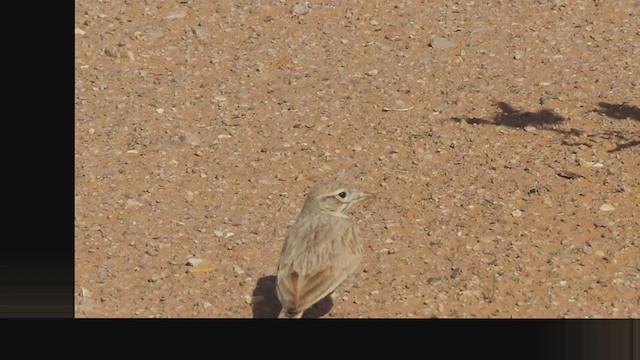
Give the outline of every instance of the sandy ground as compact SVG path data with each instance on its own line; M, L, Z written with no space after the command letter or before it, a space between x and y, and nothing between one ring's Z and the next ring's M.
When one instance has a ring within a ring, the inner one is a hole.
M378 195L378 199L356 205L351 213L358 219L367 243L363 263L334 293L308 312L306 317L423 318L534 317L640 317L640 1L587 0L547 1L320 1L316 2L266 1L112 1L76 1L75 40L75 316L80 317L274 317L280 310L273 283L280 249L308 191L317 181L339 178Z

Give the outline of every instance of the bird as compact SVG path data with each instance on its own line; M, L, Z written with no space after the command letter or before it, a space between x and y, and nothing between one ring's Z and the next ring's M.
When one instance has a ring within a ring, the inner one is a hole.
M357 268L363 257L363 241L356 220L347 214L352 205L362 200L375 197L373 193L359 190L342 181L336 180L319 183L310 190L306 197L302 208L294 224L290 226L280 254L278 265L276 287L278 299L283 307L279 318L301 318L305 310L331 293Z

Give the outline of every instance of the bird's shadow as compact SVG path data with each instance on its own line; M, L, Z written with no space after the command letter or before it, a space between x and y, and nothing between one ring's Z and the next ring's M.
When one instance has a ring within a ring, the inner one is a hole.
M526 128L526 126L533 125L543 130L556 132L564 136L562 143L563 145L574 146L584 145L591 146L590 142L585 142L583 138L589 139L594 138L605 138L614 140L616 143L616 148L607 152L615 152L640 145L640 140L634 139L636 132L630 133L614 130L607 131L595 134L586 134L581 130L573 128L567 130L555 127L560 124L565 123L566 119L550 110L544 109L537 112L532 112L519 110L504 102L497 102L496 105L501 111L491 120L473 117L471 118L451 118L450 120L457 122L465 121L470 124L501 126L516 128ZM630 105L624 104L610 104L603 102L599 103L601 109L591 110L615 119L629 119L640 120L640 108ZM578 141L572 140L571 136L576 137L580 137Z
M253 318L277 318L281 311L282 307L278 298L276 288L276 276L271 275L263 277L258 280L255 288L252 294L254 300L252 306ZM332 296L328 295L303 313L303 318L319 318L329 313L333 306Z
M479 124L483 125L488 124L498 126L505 126L515 128L523 128L529 125L534 125L549 128L553 125L562 123L566 120L563 116L558 115L551 111L546 109L536 112L521 111L512 107L508 104L503 102L499 102L495 104L501 111L492 121L478 118L464 119L471 124ZM460 121L460 119L454 118L453 121Z
M610 104L605 102L601 102L598 104L600 107L600 109L594 109L593 111L607 116L611 118L620 119L631 119L635 120L640 121L640 108L636 106L630 105L625 103L619 104Z

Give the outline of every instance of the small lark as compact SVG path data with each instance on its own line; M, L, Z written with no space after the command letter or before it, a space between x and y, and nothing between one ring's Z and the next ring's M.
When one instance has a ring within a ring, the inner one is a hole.
M363 252L363 244L356 221L347 215L346 211L356 202L373 196L373 194L361 191L337 181L316 185L307 196L302 209L295 223L289 228L288 235L281 252L277 274L277 295L283 307L280 317L301 318L304 311L329 294L350 274L354 271L361 261Z

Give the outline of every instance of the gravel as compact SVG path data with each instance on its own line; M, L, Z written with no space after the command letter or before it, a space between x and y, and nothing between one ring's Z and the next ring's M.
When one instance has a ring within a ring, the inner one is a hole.
M338 176L380 196L350 210L360 223L366 242L361 270L346 279L326 317L470 317L487 318L638 317L640 205L640 104L638 100L638 46L635 2L482 2L453 4L443 0L390 4L367 2L298 3L241 1L232 3L183 1L167 7L133 1L125 7L109 2L77 2L75 13L75 128L74 150L75 184L75 301L77 317L274 317L280 309L274 287L277 262L288 226L294 221L308 190L315 182ZM202 260L197 266L185 264L192 257ZM91 297L82 297L82 288L92 291Z

